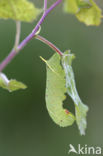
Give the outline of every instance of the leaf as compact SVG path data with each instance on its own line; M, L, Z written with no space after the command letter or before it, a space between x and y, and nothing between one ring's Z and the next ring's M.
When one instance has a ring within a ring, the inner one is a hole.
M78 2L79 9L84 8L90 8L91 6L90 0L77 0Z
M78 127L80 131L80 134L83 135L85 134L85 130L87 125L86 118L87 113L88 109L88 107L82 103L82 102L78 94L76 87L74 75L73 70L71 64L72 66L72 61L74 57L74 55L72 54L69 53L71 52L65 52L62 59L62 63L65 71L66 79L66 86L68 95L71 97L74 102L75 106L76 116L76 120Z
M96 26L100 25L101 21L102 14L100 13L102 12L100 8L97 6L95 2L92 1L94 0L90 0L90 1L92 5L90 8L84 8L80 9L80 10L76 15L76 16L80 21L85 23L87 25L98 25Z
M36 8L35 7L33 4L34 3L29 2L26 0L0 0L0 18L7 19L9 18L15 20L29 22L33 21L35 18L36 20L36 18L40 12L40 10Z
M15 81L17 80L11 80L13 79L9 80L8 79L5 74L1 73L0 74L0 87L1 87L9 91L10 92L11 92L21 89L25 89L28 87L26 85L21 82Z
M87 25L99 25L101 22L102 13L101 10L96 4L93 0L65 0L64 7L64 11L68 13L71 13L75 15L79 21L85 23Z
M65 0L64 5L64 11L68 13L76 14L81 8L85 8L86 6L86 8L91 6L90 3L90 1L88 0Z
M78 6L77 1L75 0L65 0L64 7L65 12L72 13L73 14L77 13L79 9Z
M62 127L64 127L72 125L75 120L75 119L74 115L67 110L63 108L63 101L64 101L66 97L65 95L66 91L65 82L65 74L63 70L61 65L60 64L60 60L61 60L59 55L57 54L55 54L51 59L47 61L42 58L42 59L46 64L47 73L46 88L46 103L47 109L51 118L52 118L55 123Z

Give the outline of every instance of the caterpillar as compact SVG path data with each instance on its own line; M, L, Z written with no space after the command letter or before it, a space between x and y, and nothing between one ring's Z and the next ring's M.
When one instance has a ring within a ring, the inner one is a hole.
M66 94L66 90L65 83L66 85L65 78L65 74L60 63L60 56L58 54L54 54L52 58L51 59L47 61L42 58L42 59L46 64L47 74L46 91L46 106L49 114L53 121L58 125L62 127L64 127L72 125L74 123L75 119L74 115L66 109L63 108L63 102L66 98L65 92Z

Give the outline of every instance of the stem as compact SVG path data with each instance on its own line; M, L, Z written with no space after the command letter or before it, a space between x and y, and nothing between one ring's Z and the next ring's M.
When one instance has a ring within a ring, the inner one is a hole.
M35 36L35 38L41 41L46 44L59 54L61 56L63 56L63 53L52 43L43 37L39 35Z
M33 38L34 38L35 35L38 30L45 19L48 14L58 5L63 1L61 0L57 0L51 7L44 12L41 18L32 32L33 33L31 33L18 45L17 50L13 49L10 53L4 60L0 65L0 73L8 64L9 63L13 60L13 59L21 50L21 48L22 50L24 46L26 46L29 41Z
M44 21L47 15L58 5L63 1L61 0L57 0L50 8L46 10L41 18L32 32L32 33L27 36L26 39L24 39L18 47L18 50L20 50L25 46L26 46L27 43L33 38L34 38L34 37L36 33L40 27L41 25Z
M46 11L47 7L47 0L44 0L44 13Z
M6 85L8 85L9 81L5 74L1 73L0 74L0 79L2 79L3 83Z
M16 21L16 35L15 40L14 49L18 49L17 48L19 44L20 39L21 27L21 22L20 21Z

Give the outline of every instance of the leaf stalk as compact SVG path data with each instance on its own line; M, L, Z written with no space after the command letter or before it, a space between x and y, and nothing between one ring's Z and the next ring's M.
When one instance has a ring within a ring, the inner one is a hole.
M39 35L37 35L34 37L47 45L51 48L61 56L63 56L63 53L52 43L43 37Z

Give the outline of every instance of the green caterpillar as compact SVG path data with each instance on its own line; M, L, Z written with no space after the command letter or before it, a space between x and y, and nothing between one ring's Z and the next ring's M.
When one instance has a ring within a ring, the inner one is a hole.
M88 107L84 104L83 103L80 98L77 91L76 86L73 69L72 68L72 60L74 59L74 55L69 52L71 51L67 51L62 55L64 56L59 56L58 54L54 54L51 59L47 61L42 58L42 60L46 63L47 73L46 92L46 106L50 116L55 123L62 127L71 126L74 122L76 120L77 125L80 131L80 134L83 135L85 134L85 130L87 125L86 118ZM63 102L66 98L66 93L71 97L74 103L75 107L75 116L70 112L66 109L63 108Z
M46 63L47 67L47 75L46 92L46 103L47 109L51 118L52 118L55 123L62 127L64 127L72 125L74 123L75 119L74 115L66 109L63 108L63 102L66 98L65 93L66 93L66 89L65 84L66 84L65 79L65 75L64 70L63 70L61 65L60 64L60 59L61 59L59 55L57 54L56 54L48 61L47 61L43 59Z

